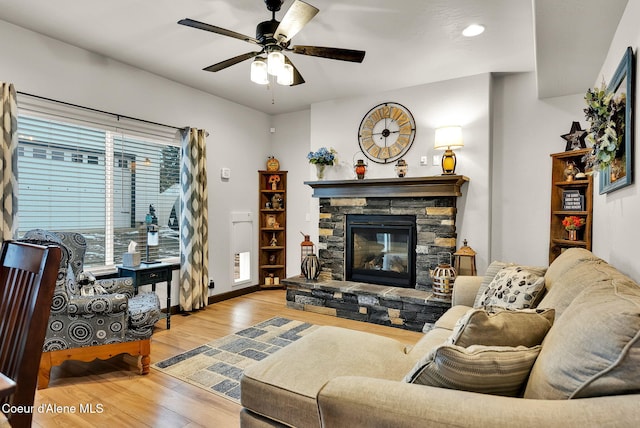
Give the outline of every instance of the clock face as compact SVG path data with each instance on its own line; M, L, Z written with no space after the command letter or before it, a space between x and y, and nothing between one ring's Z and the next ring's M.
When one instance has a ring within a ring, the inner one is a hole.
M371 109L362 119L359 129L359 145L366 157L375 162L384 164L396 161L405 155L410 148L414 140L416 130L414 118L407 108L397 103L387 102L378 105Z

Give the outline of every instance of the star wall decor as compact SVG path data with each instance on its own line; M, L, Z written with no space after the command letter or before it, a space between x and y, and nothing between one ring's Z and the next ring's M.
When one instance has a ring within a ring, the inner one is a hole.
M565 151L569 151L582 149L586 148L585 139L587 135L587 131L581 129L580 122L574 121L571 126L570 132L566 134L560 136L567 141Z

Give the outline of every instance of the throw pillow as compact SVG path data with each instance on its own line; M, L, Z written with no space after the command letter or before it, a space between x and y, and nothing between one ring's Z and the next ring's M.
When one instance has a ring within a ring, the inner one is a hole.
M555 309L530 309L516 310L496 309L493 313L483 309L470 309L457 323L447 343L465 347L473 345L498 346L521 346L532 347L541 344L545 336L553 324L555 315Z
M544 276L539 275L530 269L522 266L507 266L499 271L482 295L480 302L483 307L500 307L510 309L518 309L531 308L535 306L542 296L542 292L544 288Z
M525 398L542 399L566 399L637 393L640 389L640 309L640 287L630 279L619 274L618 277L598 285L594 285L580 293L557 320L545 339L544 347L532 371L525 394Z
M541 345L529 348L523 346L513 347L490 347L475 345L465 348L454 345L442 345L435 348L419 361L405 378L405 382L410 383L505 396L518 396L526 382L530 371L540 351Z
M491 282L500 270L512 264L506 262L498 261L493 261L488 267L483 278L480 286L477 293L475 301L473 307L478 308L482 307L481 303L481 299L485 291L488 287Z

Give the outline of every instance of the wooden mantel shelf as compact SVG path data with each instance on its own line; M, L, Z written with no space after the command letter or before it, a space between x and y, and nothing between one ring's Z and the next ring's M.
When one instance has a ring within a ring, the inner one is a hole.
M439 176L376 179L307 181L303 183L313 188L313 197L323 198L338 197L437 197L450 196L457 197L462 196L461 188L464 183L470 181L466 176L457 175Z

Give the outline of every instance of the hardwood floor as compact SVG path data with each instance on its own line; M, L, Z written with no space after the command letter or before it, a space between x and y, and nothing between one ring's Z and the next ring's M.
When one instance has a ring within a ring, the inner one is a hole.
M143 376L137 374L135 360L129 357L118 356L106 361L97 360L91 363L67 362L53 369L49 388L36 392L33 426L46 428L55 426L76 427L239 427L239 405L152 369L150 374ZM333 325L387 336L408 344L414 344L423 334L404 330L286 308L284 290L265 290L210 305L205 309L189 315L172 315L171 329L166 331L164 319L158 323L152 339L151 364L276 316L282 316L321 325Z

